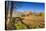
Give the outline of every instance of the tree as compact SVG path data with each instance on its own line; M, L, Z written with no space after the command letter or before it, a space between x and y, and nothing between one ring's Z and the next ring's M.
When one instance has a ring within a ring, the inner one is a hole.
M14 3L15 2L11 1L10 0L11 4L10 7L11 5L10 12L10 19L9 23L8 27L9 25L8 29L10 30L15 29L14 25L12 23L12 18L14 17L12 17L14 5Z
M44 16L44 13L39 13L39 16Z
M8 2L10 1L5 1L5 28L7 31L7 23L8 15L9 3Z

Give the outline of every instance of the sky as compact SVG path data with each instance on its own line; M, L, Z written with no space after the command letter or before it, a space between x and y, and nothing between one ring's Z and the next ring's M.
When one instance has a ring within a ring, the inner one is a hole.
M21 2L17 1L19 2L14 2L14 10L18 11L19 12L29 11L36 12L44 12L45 7L44 3L40 3L32 2Z

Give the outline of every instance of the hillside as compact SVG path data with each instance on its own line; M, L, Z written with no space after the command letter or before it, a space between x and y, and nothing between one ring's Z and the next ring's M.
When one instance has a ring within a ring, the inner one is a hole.
M15 27L14 28L16 27L16 29L28 29L32 28L30 29L39 28L44 28L45 24L44 23L44 16L43 15L45 14L42 13L38 14L40 13L36 14L35 14L31 12L23 12L25 13L21 12L17 12L13 14L12 23L13 23ZM10 24L11 23L7 23L9 24L8 27L10 26L11 28L12 29L13 29L10 25ZM8 20L8 22L9 22L9 21ZM12 24L12 26L13 26L13 25ZM22 26L23 26L23 27L22 28Z

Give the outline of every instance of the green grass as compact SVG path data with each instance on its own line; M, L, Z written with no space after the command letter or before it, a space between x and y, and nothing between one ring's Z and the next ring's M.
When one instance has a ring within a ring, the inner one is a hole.
M27 27L23 24L19 23L21 24L17 23L19 24L15 24L17 30L18 29L27 29Z

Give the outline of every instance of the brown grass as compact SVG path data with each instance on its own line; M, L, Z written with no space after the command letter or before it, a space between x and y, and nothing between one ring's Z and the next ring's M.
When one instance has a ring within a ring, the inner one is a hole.
M33 27L37 25L38 26L39 25L44 27L43 23L44 25L44 17L42 16L38 16L31 15L23 17L24 18L23 22L28 25L31 25Z

